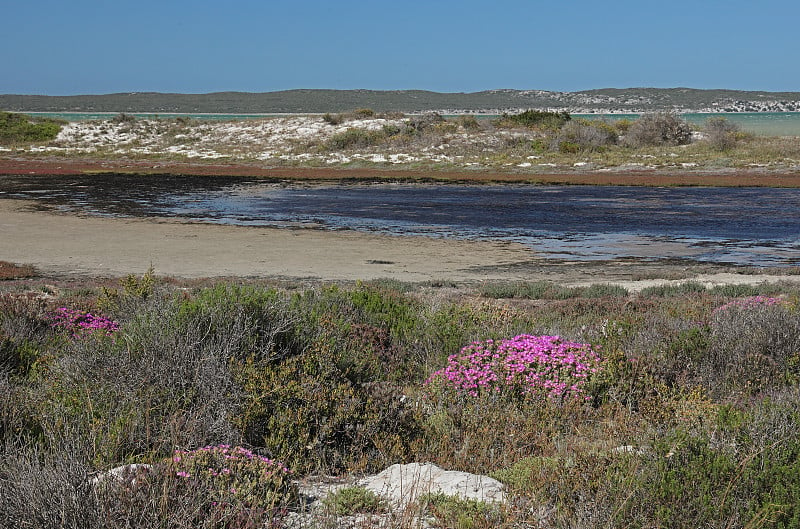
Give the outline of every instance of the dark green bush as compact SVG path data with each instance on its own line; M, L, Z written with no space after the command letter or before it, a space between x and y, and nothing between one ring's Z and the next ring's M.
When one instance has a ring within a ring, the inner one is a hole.
M360 148L373 146L385 142L386 134L382 131L361 129L359 128L351 128L331 136L325 143L325 147L330 150L342 150L352 148Z
M556 130L571 120L571 116L565 111L559 112L540 111L529 109L517 114L503 114L496 123L501 126L515 126L533 128L538 128Z
M22 114L18 114L0 111L0 144L43 142L54 140L66 122L44 118L35 118Z
M244 390L244 410L234 418L247 442L255 446L262 446L300 472L320 471L334 473L349 470L376 470L394 462L407 460L417 432L413 415L401 399L402 394L388 385L353 382L336 364L336 351L322 343L300 355L272 363L249 362L238 367L238 379Z

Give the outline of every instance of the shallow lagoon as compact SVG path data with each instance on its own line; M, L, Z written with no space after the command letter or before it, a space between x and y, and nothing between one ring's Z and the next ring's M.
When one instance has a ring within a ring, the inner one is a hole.
M0 177L0 197L32 199L64 209L76 209L96 215L181 217L187 220L248 226L342 230L347 229L399 235L417 235L446 238L507 240L523 243L546 257L576 260L595 260L620 258L665 259L683 258L711 262L764 266L800 265L800 189L750 188L671 188L600 186L361 184L326 186L289 186L225 177L154 177L106 175L78 177Z

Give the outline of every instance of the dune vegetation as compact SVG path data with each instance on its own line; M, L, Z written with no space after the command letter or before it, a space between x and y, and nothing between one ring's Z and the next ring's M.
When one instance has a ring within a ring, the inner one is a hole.
M498 507L431 497L428 522L439 527L553 527L788 528L800 526L800 290L782 283L731 287L671 286L635 294L602 285L578 289L516 285L516 289L382 281L348 284L213 282L181 282L148 274L115 282L73 282L58 288L26 279L4 281L0 303L0 519L4 527L72 528L85 527L282 527L300 510L296 481L312 475L358 475L379 471L394 463L430 461L444 468L491 475L506 484L510 501ZM336 527L341 514L364 509L387 510L380 500L360 490L345 489L327 501L327 514L305 519L305 527ZM392 527L417 527L418 520L389 513L382 519ZM109 468L138 463L116 483L101 478Z
M303 115L232 121L201 121L182 116L172 119L138 118L122 113L112 119L56 124L43 122L36 127L56 127L51 136L32 136L25 142L15 141L0 147L0 156L22 159L41 159L159 162L241 165L266 168L385 168L429 171L434 179L436 171L458 170L499 172L521 176L555 172L639 171L662 170L690 172L705 171L765 171L796 172L800 166L800 144L792 137L754 136L723 117L714 117L699 127L670 112L645 114L635 119L613 119L574 117L567 113L532 110L491 118L466 115L447 117L435 113L411 115L393 112L379 113L367 108L337 114Z

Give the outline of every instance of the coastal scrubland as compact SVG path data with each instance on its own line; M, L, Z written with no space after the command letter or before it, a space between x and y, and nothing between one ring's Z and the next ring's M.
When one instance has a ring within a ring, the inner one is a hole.
M194 280L157 277L153 271L116 280L41 275L34 266L0 262L0 526L50 528L328 527L381 525L385 527L536 528L644 527L787 528L800 526L800 292L795 281L707 286L678 271L673 281L632 292L617 284L562 285L556 281L457 282L451 279L409 283L392 280L325 282L314 280ZM532 109L485 120L474 116L408 115L361 110L217 124L186 119L134 119L124 113L109 121L47 125L44 136L26 136L37 120L14 117L5 120L24 133L2 139L0 157L24 163L46 159L52 167L71 162L131 162L136 171L170 162L281 168L402 168L428 179L445 170L491 171L531 180L543 172L657 171L711 173L723 170L794 174L800 167L798 138L761 138L744 133L724 120L710 121L700 130L671 113L650 113L635 121L603 121ZM412 460L492 476L506 485L509 501L499 505L432 496L400 513L358 487L342 489L311 511L298 490L302 481L359 476ZM353 513L372 512L377 518L352 518ZM113 480L107 470L127 465Z
M445 171L502 172L522 180L546 173L591 173L637 171L664 171L693 173L733 171L796 173L800 167L800 144L795 137L770 137L751 135L724 118L713 117L702 126L692 125L673 113L650 113L633 120L572 117L568 113L531 110L490 119L467 115L446 118L436 113L408 115L361 109L337 114L290 116L226 122L198 121L183 117L175 119L136 119L124 113L110 120L74 122L62 126L56 136L48 139L4 141L0 148L0 157L13 160L87 161L91 162L178 163L241 165L256 168L299 168L386 169L430 172L431 178Z
M180 281L147 273L116 280L73 280L55 285L32 270L7 265L0 301L0 522L8 527L283 527L339 527L358 509L374 512L389 527L487 527L553 527L790 528L800 525L800 289L788 283L708 287L691 282L634 292L602 285L569 290L556 284L460 285L444 281L412 284L386 280L346 283L267 281ZM500 506L435 497L418 506L423 518L387 512L384 503L360 490L343 489L307 518L297 518L304 507L297 494L297 481L321 475L360 475L410 461L431 461L445 468L489 474L506 484L510 500ZM107 469L133 463L153 466L132 468L115 483L99 479Z

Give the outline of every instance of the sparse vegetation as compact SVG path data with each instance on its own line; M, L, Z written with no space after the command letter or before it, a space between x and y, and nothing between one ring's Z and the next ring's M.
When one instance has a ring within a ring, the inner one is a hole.
M325 142L325 147L330 150L340 150L352 148L357 148L370 147L382 143L386 138L386 133L382 130L368 130L357 128L350 128L332 136Z
M337 125L341 124L344 120L342 116L329 113L325 113L322 117L323 121L331 125Z
M547 299L551 300L577 298L597 298L611 296L627 296L628 292L624 288L617 285L595 284L585 287L565 287L549 281L539 281L535 282L524 282L508 283L494 282L483 285L480 290L481 295L488 298L500 299L504 298L531 299Z
M674 113L665 112L661 113L645 114L631 124L624 137L624 143L630 147L659 146L665 145L670 146L686 145L691 142L692 133L690 125Z
M480 125L475 116L469 115L464 115L457 118L457 122L464 130L469 131L475 131L480 129Z
M552 148L563 153L576 153L586 151L598 151L607 146L616 144L618 137L616 129L610 124L600 121L582 120L572 120L566 123L559 129L552 142Z
M704 127L707 140L713 149L720 151L727 151L733 148L736 144L740 131L740 127L736 124L731 122L723 117L714 117L707 120Z
M4 280L8 280L33 277L36 275L36 271L34 267L29 265L23 265L12 263L5 261L0 261L0 281Z
M482 170L524 174L573 171L639 167L651 169L763 168L793 172L800 158L800 144L791 138L753 136L740 132L720 132L719 137L703 132L708 140L689 143L693 136L687 123L673 114L646 115L634 120L573 119L565 113L529 111L494 120L462 116L447 119L436 113L412 115L373 113L366 109L345 113L221 123L167 119L111 120L73 124L49 145L14 146L30 155L45 151L49 157L85 156L111 160L125 158L160 160L223 160L269 167L287 165L312 166L390 165L400 168L457 170L464 167L477 174Z

